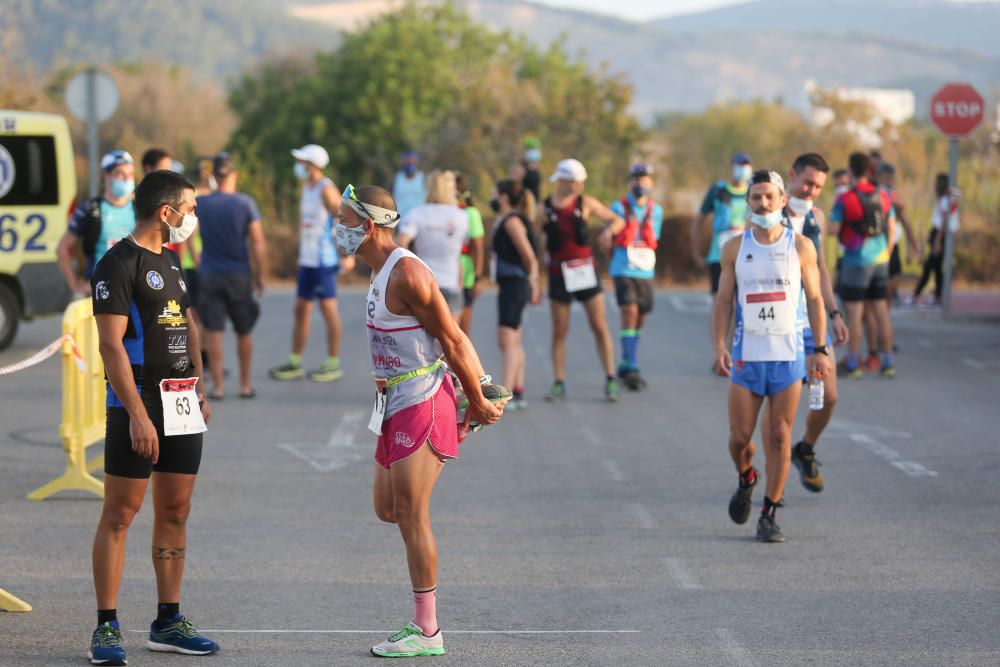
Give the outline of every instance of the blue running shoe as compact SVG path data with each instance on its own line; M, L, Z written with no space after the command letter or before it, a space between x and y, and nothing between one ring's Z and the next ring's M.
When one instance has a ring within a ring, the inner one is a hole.
M155 620L151 625L147 646L151 651L166 652L173 652L188 655L208 655L218 652L220 647L217 643L199 634L190 621L178 613L172 620L161 626Z
M122 636L118 620L114 620L98 625L92 636L88 657L93 665L122 666L127 664L126 654L122 644Z

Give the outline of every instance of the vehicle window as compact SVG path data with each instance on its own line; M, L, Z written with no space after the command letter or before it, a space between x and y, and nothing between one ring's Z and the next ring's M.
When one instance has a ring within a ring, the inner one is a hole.
M0 135L0 206L38 206L55 205L59 203L58 175L54 136L20 136Z

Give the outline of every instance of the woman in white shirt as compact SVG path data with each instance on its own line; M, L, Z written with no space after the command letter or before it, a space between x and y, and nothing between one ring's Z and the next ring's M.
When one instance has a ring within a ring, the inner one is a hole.
M403 218L398 227L397 244L412 251L430 267L453 314L458 316L463 306L460 261L463 246L469 241L469 228L467 213L459 207L457 202L455 176L453 172L435 170L428 178L427 202L412 209Z
M935 184L936 200L931 219L931 229L928 242L928 254L924 261L923 270L913 295L913 301L917 300L929 281L932 271L935 279L935 304L940 304L943 286L943 277L944 241L947 236L944 231L946 223L953 242L959 227L958 206L959 194L957 189L951 188L948 174L938 173Z

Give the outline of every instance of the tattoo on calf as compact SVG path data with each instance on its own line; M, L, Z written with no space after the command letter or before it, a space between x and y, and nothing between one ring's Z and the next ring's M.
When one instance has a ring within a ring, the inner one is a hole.
M153 547L153 560L181 560L185 558L185 547Z

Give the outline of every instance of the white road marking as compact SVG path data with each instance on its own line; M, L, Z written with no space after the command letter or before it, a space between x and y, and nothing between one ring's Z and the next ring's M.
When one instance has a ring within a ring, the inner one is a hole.
M682 295L674 294L669 296L668 300L675 309L682 312L691 313L706 313L710 312L712 305L712 297L706 294L690 295L692 294Z
M203 629L199 631L208 634L370 634L377 635L394 633L399 629L393 630L378 629L370 630L326 629ZM518 635L533 634L635 634L643 631L631 629L609 629L593 630L559 629L527 630L456 630L448 629L447 634L514 634ZM138 634L148 634L148 630L131 629L127 632Z
M971 358L966 357L961 360L962 364L968 367L978 370L985 370L988 368L988 364L978 360Z
M656 522L651 512L642 503L636 502L630 506L641 528L645 530L650 530L656 528Z
M727 653L734 663L740 667L754 667L755 664L749 653L739 642L732 631L727 628L716 628L715 632Z
M850 437L859 433L879 438L891 438L908 439L913 437L911 433L881 426L848 420L841 417L836 417L831 422L825 433L830 437L835 436Z
M319 472L330 472L362 459L364 455L360 450L355 440L364 415L362 412L350 412L344 414L339 422L334 428L327 443L323 445L312 443L279 443L278 446L304 461Z
M900 453L866 434L851 434L850 439L905 473L912 477L937 477L938 473L914 461L904 460Z
M670 557L662 559L668 571L679 589L690 590L702 589L697 580L687 567L681 558Z
M610 459L605 459L602 463L613 482L623 482L626 480L626 476L616 462ZM592 433L588 431L585 433Z

